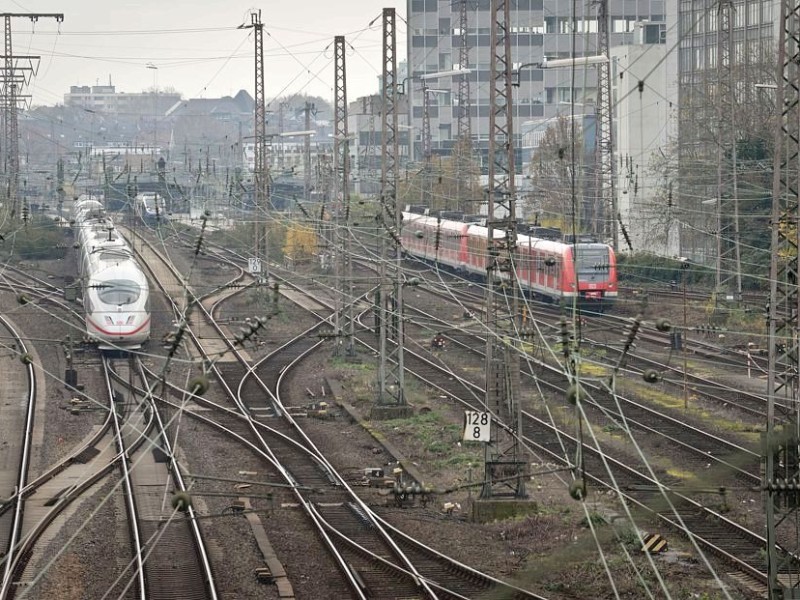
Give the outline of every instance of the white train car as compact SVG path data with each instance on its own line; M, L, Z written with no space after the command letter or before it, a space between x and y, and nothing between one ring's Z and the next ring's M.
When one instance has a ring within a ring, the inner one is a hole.
M141 193L136 196L134 203L134 209L137 217L147 224L152 224L156 222L167 218L167 212L166 201L164 197L157 193Z
M108 217L97 211L95 206L87 206L75 211L74 226L76 230L76 241L79 247L79 268L82 284L86 332L89 338L99 343L101 349L129 350L140 348L150 337L151 319L148 282L130 247Z
M516 237L515 275L523 290L533 296L552 301L578 300L583 306L603 308L612 306L618 295L616 259L613 249L607 244L582 242L573 244L539 238L521 234ZM487 273L488 253L488 227L479 224L448 220L404 211L401 235L404 253L476 279L484 279ZM505 233L493 229L495 239L502 238ZM501 273L502 278L508 277L509 273Z
M98 249L89 261L90 265L84 284L84 303L87 332L90 337L100 342L101 349L137 349L150 338L151 317L149 302L149 288L147 280L138 263L129 256L127 252L118 248Z

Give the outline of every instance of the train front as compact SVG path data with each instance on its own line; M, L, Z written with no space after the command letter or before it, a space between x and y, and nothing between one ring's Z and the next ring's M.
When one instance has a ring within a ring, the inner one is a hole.
M89 337L98 341L100 349L139 349L150 336L151 318L149 304L149 289L146 279L139 271L114 267L90 278L84 296L87 332Z
M616 258L613 249L609 245L598 243L581 243L576 245L574 256L575 271L578 283L579 298L581 302L589 307L596 305L600 308L607 308L613 304L618 295Z

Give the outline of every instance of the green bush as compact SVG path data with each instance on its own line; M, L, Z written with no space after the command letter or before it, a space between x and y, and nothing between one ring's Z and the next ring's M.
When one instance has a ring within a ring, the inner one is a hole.
M72 241L65 237L65 231L58 227L52 219L41 217L33 217L26 223L16 221L8 223L0 233L2 237L0 244L0 254L7 259L30 260L51 260L65 257L66 247Z
M650 285L660 283L668 285L671 281L679 282L683 281L682 277L686 276L686 283L689 287L698 285L705 286L713 286L715 282L715 273L713 269L690 262L690 268L683 269L684 263L676 259L645 253L626 253L617 255L618 278L623 286L634 287L638 285Z

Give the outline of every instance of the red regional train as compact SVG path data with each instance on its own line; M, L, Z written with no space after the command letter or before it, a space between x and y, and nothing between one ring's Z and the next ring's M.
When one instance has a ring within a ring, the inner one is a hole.
M517 276L524 291L534 297L550 301L571 301L575 299L583 306L597 305L601 310L610 306L618 295L616 258L613 249L607 244L592 242L567 243L518 234L516 259ZM438 264L450 270L475 278L486 278L488 227L474 222L453 221L404 211L401 239L407 255ZM503 231L493 230L496 239L505 236Z

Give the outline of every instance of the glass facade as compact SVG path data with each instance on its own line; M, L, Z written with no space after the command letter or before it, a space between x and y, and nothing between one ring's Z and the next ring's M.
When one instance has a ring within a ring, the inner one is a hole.
M408 68L412 86L407 84L411 108L411 123L415 137L414 157L421 157L421 139L424 96L435 105L430 107L432 153L439 155L449 155L456 141L452 136L457 134L457 79L451 75L425 81L428 87L448 91L440 94L424 94L419 76L461 68L470 69L470 99L469 103L473 148L485 152L488 142L490 106L491 20L490 0L466 1L467 17L466 44L469 50L467 64L459 65L460 52L463 41L462 32L458 29L461 1L408 0ZM548 69L539 66L547 59L597 55L597 17L593 7L581 7L582 14L571 14L572 4L554 0L516 0L512 3L509 27L515 84L513 102L514 135L520 144L527 122L551 118L565 113L564 103L591 103L597 98L596 75L592 67ZM644 24L663 21L666 10L665 0L609 0L611 46L635 43ZM519 154L523 160L526 153L523 149Z

